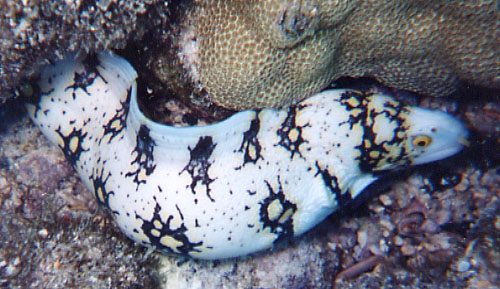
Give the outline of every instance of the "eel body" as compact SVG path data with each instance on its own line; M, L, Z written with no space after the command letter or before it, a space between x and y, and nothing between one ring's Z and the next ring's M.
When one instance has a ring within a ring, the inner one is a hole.
M445 113L407 106L387 96L342 89L325 91L282 111L267 109L240 112L221 122L201 127L173 127L153 122L139 110L136 93L136 72L128 62L113 54L106 52L88 56L71 56L44 69L38 82L39 94L27 103L29 115L48 138L59 146L86 185L95 195L100 204L110 209L123 233L138 243L158 248L162 251L205 259L215 259L240 256L261 250L286 237L302 234L357 196L384 171L442 159L460 151L467 132L461 123Z

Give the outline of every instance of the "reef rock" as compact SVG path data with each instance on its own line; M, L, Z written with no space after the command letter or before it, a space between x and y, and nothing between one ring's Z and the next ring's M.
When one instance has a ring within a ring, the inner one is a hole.
M148 0L119 1L115 0L100 0L92 1L70 0L63 1L57 0L32 1L0 0L0 100L12 97L14 88L25 79L31 77L44 64L62 58L69 52L75 52L80 50L86 52L107 49L122 49L131 41L138 41L151 27L168 18L165 14L168 1Z

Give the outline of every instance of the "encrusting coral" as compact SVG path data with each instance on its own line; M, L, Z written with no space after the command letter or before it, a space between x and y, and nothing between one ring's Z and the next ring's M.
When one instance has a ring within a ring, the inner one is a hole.
M54 0L34 1L0 0L0 102L13 96L15 88L36 74L40 67L50 62L64 57L66 53L79 51L99 51L105 49L123 49L129 42L141 40L145 33L159 22L168 21L166 5L169 1L149 0L135 0L127 1L105 0L94 1Z
M265 107L281 107L300 100L326 87L330 82L343 76L361 77L365 76L372 77L392 87L435 96L443 96L454 92L461 83L487 87L496 89L500 88L500 12L497 1L409 1L395 0L391 1L293 0L284 1L242 0L210 0L200 2L191 15L191 20L196 27L199 50L199 77L211 100L223 107L238 110Z

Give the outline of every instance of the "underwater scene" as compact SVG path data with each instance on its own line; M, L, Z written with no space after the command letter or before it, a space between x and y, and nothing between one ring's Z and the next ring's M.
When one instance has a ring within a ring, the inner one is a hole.
M131 0L22 0L0 2L0 288L500 288L500 1L342 0Z

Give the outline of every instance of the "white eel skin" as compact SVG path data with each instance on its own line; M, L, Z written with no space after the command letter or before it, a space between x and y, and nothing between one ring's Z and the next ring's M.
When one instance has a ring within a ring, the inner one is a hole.
M89 56L71 56L44 69L38 82L38 94L27 104L29 115L51 141L60 147L85 184L95 195L99 203L110 209L123 233L138 243L167 252L203 259L217 259L244 255L271 247L276 242L286 237L300 235L322 221L330 214L356 197L384 171L435 161L453 155L462 149L467 133L462 123L445 113L406 106L387 96L342 89L324 91L282 111L269 109L240 112L221 122L201 127L174 127L153 122L139 110L136 97L136 72L127 61L111 53L105 52Z

